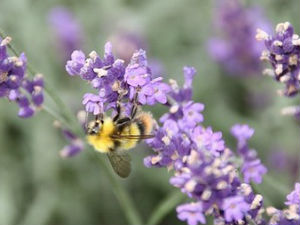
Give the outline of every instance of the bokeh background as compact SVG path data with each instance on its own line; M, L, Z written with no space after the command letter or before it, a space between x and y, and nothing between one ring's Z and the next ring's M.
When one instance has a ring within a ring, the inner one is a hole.
M231 76L218 64L212 60L207 50L207 43L216 33L213 26L215 2L206 0L154 0L150 1L130 0L89 0L83 1L61 0L44 1L30 0L0 0L0 28L13 38L13 44L20 50L26 52L29 61L36 69L44 74L47 82L54 87L56 92L75 113L81 108L82 95L89 89L81 80L68 76L64 69L66 55L57 48L58 39L49 23L49 13L54 7L63 6L69 10L80 25L82 32L81 49L88 53L94 49L102 55L104 43L110 39L116 46L121 42L118 35L126 33L133 34L147 50L147 54L163 77L183 81L182 67L186 65L194 66L198 72L194 82L194 100L204 103L206 107L204 114L205 124L223 132L227 145L234 148L235 143L229 132L232 125L236 123L247 123L257 131L251 141L251 146L256 149L264 164L268 167L270 175L292 189L297 173L300 143L299 134L299 125L294 118L280 115L281 108L299 103L298 98L292 99L277 96L276 91L280 86L269 77L261 76ZM98 162L85 151L72 159L62 159L58 153L66 143L58 130L53 127L53 120L46 114L42 112L31 119L24 120L17 117L17 106L3 99L0 104L0 225L17 224L21 225L126 224L126 220L113 193L109 182ZM176 189L168 183L170 175L165 169L146 169L143 164L143 158L151 152L143 143L131 152L134 170L127 180L118 179L129 192L142 214L143 218L147 218L163 198ZM277 0L251 1L243 1L246 7L253 6L262 7L264 15L274 27L279 22L289 21L295 26L296 34L300 32L299 8L300 4L299 0ZM271 199L275 199L275 206L280 207L284 200L283 196L278 196L271 186L264 183L256 187ZM185 224L178 220L174 209L162 220L161 224ZM164 107L149 108L157 118L164 112Z

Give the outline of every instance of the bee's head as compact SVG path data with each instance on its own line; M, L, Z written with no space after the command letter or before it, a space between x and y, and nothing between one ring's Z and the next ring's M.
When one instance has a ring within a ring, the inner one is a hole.
M95 120L90 122L89 123L87 127L87 134L90 135L95 135L99 134L100 131L103 123L103 121L98 119L99 120Z

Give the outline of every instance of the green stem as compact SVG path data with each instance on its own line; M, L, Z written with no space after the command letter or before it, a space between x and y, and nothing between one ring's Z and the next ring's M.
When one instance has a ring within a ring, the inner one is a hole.
M286 186L278 182L278 180L274 179L270 176L267 174L265 175L264 176L264 180L262 185L253 184L251 185L255 192L262 194L263 192L264 200L264 205L267 206L274 206L274 203L275 205L280 198L282 201L289 192L289 188ZM269 190L273 190L277 197L273 196Z
M63 117L66 121L69 124L74 125L72 126L73 128L73 132L79 136L83 136L82 130L78 124L78 122L76 118L73 113L69 110L61 99L56 95L54 91L49 85L45 85L44 91L45 89L45 91L55 104L58 106L59 110L61 110ZM77 126L74 126L76 124Z
M10 45L12 44L8 44L8 46L14 54L15 56L19 56L18 52ZM0 30L0 37L3 39L7 37L2 30L1 28Z
M159 204L153 212L149 218L148 222L145 224L150 225L154 225L159 224L164 217L180 203L187 197L182 193L176 190L169 195L163 200Z
M103 156L98 156L99 154L96 153L98 158L99 158L101 167L102 167L105 172L105 173L111 184L116 197L119 202L120 205L127 219L129 224L134 225L141 225L143 224L142 219L138 212L138 211L134 205L134 204L128 193L126 191L120 184L112 170L105 161Z
M265 176L264 174L264 183L268 185L270 188L271 189L277 191L277 194L281 195L281 197L282 195L284 199L285 197L290 191L289 187L286 187L288 186L281 184L283 183L277 182L279 181L272 178L272 177L266 174Z
M251 186L254 192L254 193L259 194L265 193L265 191L256 184L254 183L253 182ZM264 202L264 206L270 206L272 205L272 201L271 201L269 196L265 195L263 197Z
M58 121L64 125L65 127L70 128L68 123L57 113L45 104L43 104L42 109L45 112L53 118L53 119Z

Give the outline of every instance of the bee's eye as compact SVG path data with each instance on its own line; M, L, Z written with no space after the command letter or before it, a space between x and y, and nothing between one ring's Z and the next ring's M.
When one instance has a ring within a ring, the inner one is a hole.
M93 127L92 132L92 134L96 134L99 133L100 128L98 124L97 126Z
M87 133L90 135L94 135L99 133L101 126L101 124L100 123L96 121L97 122L91 122L88 127Z

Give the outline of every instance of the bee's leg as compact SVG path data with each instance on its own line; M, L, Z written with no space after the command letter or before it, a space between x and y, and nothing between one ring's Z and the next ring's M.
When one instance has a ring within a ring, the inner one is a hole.
M119 125L126 123L126 124L132 121L131 120L129 117L125 117L121 119L120 119L117 121L115 122Z
M116 107L117 113L114 117L113 120L114 122L118 120L120 116L121 112L121 107L120 100L119 97L116 103Z
M137 100L138 96L138 92L136 92L132 103L133 103L133 105L131 111L131 119L134 119L136 115L138 107L138 103Z
M95 120L97 124L103 123L103 114L101 114L103 113L99 114L95 116Z

